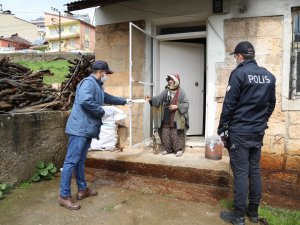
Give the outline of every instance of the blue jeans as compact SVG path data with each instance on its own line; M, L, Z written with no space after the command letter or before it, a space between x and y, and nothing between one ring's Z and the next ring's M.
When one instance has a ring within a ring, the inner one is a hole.
M91 138L81 137L79 136L69 135L69 140L67 150L67 154L63 165L63 169L61 175L60 192L60 196L67 197L71 196L71 184L72 174L75 168L75 173L78 190L84 190L88 187L85 179L84 170L84 165L87 155L88 150L91 142Z

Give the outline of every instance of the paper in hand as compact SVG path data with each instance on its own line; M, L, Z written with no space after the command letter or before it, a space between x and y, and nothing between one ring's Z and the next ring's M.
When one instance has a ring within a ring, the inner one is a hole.
M146 100L142 99L132 99L132 102L135 103L143 103L148 102Z

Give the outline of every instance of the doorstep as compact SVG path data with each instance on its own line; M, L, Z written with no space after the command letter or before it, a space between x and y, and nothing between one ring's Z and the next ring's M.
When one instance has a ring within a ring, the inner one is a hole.
M150 177L154 177L185 182L199 184L208 185L218 187L229 187L230 183L229 156L223 156L221 160L211 160L205 158L205 154L204 147L197 147L189 148L187 147L185 152L181 157L177 157L173 154L164 155L158 154L154 154L151 148L147 147L131 148L127 147L120 151L89 151L86 166L91 168L102 169L117 172L135 174Z

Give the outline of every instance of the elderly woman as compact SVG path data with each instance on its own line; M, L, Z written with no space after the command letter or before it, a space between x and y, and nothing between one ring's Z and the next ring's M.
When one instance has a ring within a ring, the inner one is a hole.
M162 155L170 154L170 153L174 152L178 158L180 156L183 154L185 143L185 134L189 127L188 113L189 103L187 99L186 95L182 88L180 88L180 78L178 74L169 74L166 79L168 83L163 91L157 96L152 97L146 96L144 100L148 100L153 110L154 129L158 129L158 133L161 140L163 150L162 151Z

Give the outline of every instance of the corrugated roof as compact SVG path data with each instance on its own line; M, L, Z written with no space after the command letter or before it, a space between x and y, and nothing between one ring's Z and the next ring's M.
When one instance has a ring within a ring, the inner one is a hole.
M69 3L66 4L67 8L67 9L69 12L79 10L88 8L97 7L101 6L102 7L113 4L126 1L127 0L82 0L80 1L76 1Z

